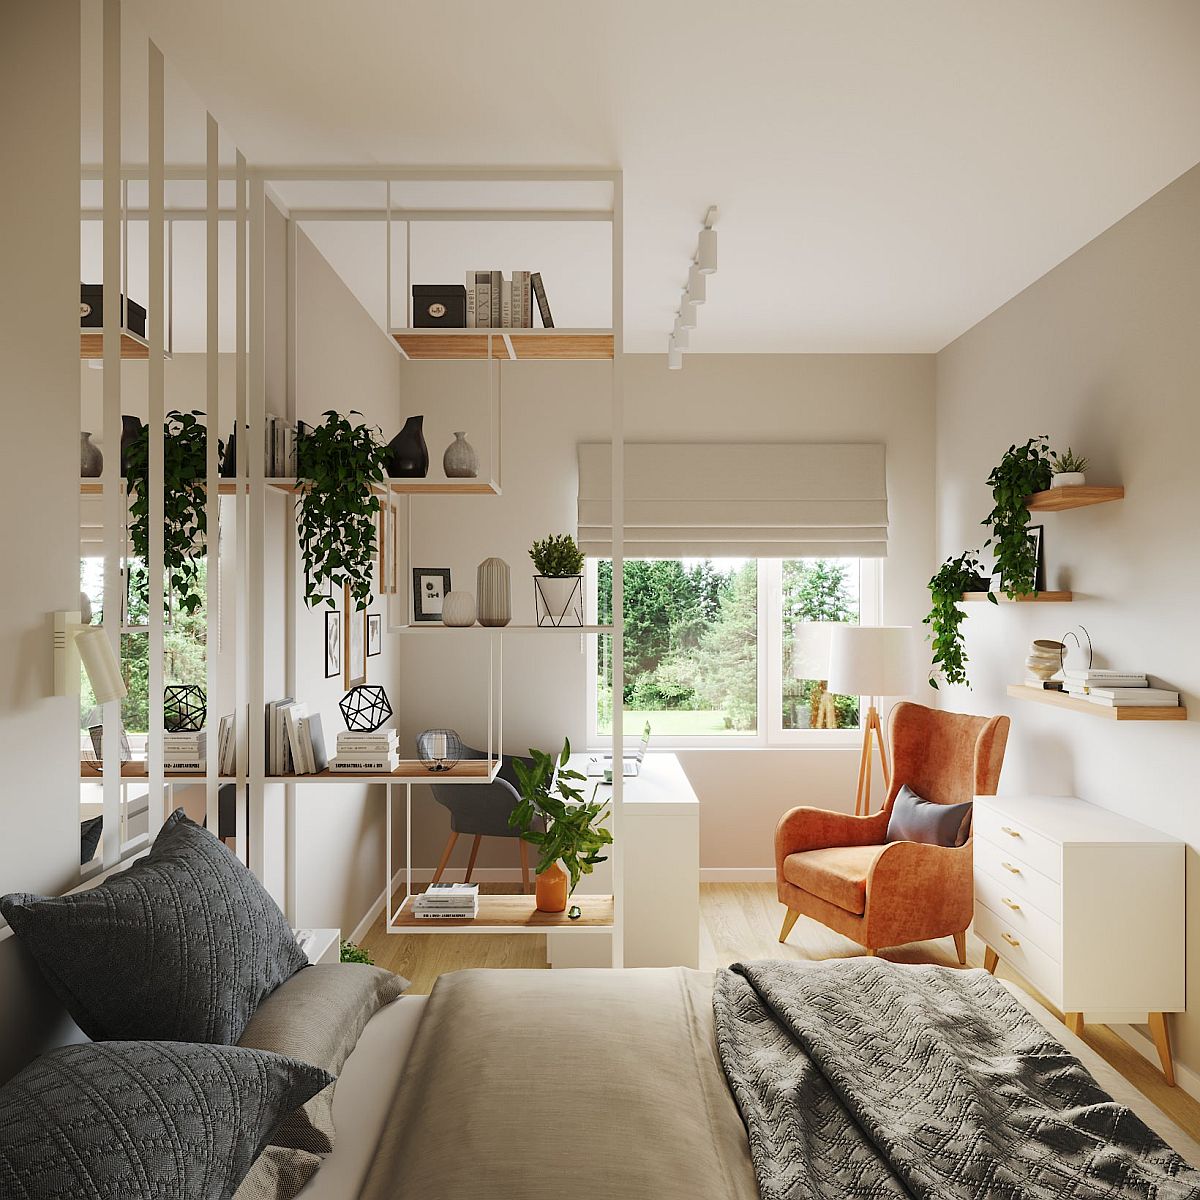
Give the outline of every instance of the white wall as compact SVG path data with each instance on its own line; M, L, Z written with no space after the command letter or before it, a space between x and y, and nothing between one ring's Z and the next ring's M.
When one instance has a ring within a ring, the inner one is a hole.
M973 690L954 689L944 697L946 705L975 712L1010 712L1013 723L1002 784L1003 790L1074 794L1188 840L1188 874L1193 896L1200 887L1200 824L1196 780L1200 771L1200 723L1117 724L1008 700L1004 685L1021 680L1028 642L1083 624L1093 636L1097 665L1144 670L1200 706L1200 643L1196 636L1196 593L1200 583L1195 531L1200 499L1196 452L1200 429L1197 382L1200 377L1200 168L1193 169L949 346L937 358L937 544L942 557L981 543L979 522L992 506L984 478L1010 444L1041 433L1090 457L1089 482L1125 485L1124 502L1044 516L1048 587L1074 590L1071 605L973 606L965 628ZM1181 1061L1200 1071L1200 1015L1172 1019ZM1189 991L1200 995L1200 922L1189 922Z
M892 547L885 568L883 620L914 625L924 615L933 555L933 359L929 356L696 356L671 373L660 356L632 356L626 360L627 440L886 442ZM602 363L514 363L503 366L503 496L421 498L414 503L414 565L451 567L453 586L475 592L475 567L488 554L499 554L512 568L514 622L533 621L533 590L528 549L535 537L576 529L577 443L609 439L610 366ZM781 811L799 802L851 809L859 755L856 749L713 750L685 752L680 756L701 801L701 858L704 868L767 867L773 862L772 833ZM505 750L558 746L564 734L582 746L585 734L585 658L570 635L533 634L505 639ZM399 636L398 724L408 745L422 728L447 724L471 740L485 736L486 638L414 633ZM403 363L400 415L424 413L433 474L440 474L441 455L456 429L465 429L482 456L487 447L482 365ZM435 864L449 829L445 813L418 789L414 801L414 862ZM481 866L513 867L515 849L495 844L480 851Z

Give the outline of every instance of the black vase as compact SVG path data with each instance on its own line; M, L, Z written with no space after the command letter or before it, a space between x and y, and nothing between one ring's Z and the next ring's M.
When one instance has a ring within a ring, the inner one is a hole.
M423 414L408 418L402 429L388 444L388 475L393 478L425 478L428 472L429 460L428 450L423 434Z
M121 453L120 457L122 477L128 477L129 466L128 461L128 453L130 445L138 438L144 427L143 423L135 416L127 415L122 415Z

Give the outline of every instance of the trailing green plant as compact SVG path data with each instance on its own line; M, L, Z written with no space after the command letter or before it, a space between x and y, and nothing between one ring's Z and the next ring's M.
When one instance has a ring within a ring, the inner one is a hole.
M1068 447L1065 452L1050 451L1050 455L1053 474L1080 473L1085 473L1089 466L1089 460L1085 457L1074 453L1072 448Z
M387 451L376 428L355 424L334 410L327 410L324 424L305 429L297 438L297 462L302 484L297 501L297 531L305 575L305 600L310 608L323 602L337 608L337 592L347 585L358 610L365 609L371 601L377 548L377 522L380 502L375 490L386 480ZM333 584L334 594L330 595L326 585Z
M550 536L534 543L530 551L530 556L538 573L543 576L560 578L582 574L584 564L584 557L570 534Z
M567 767L570 754L569 739L564 739L563 749L558 757L530 748L530 763L517 758L512 761L521 798L508 818L510 826L519 830L521 838L538 849L539 859L536 869L539 874L556 861L562 862L570 877L570 888L572 893L583 875L591 874L596 865L607 860L598 852L613 841L611 833L598 824L608 817L608 801L585 801L582 793L571 781L586 781L586 776ZM547 826L543 832L532 827L539 816Z
M1027 529L1030 518L1027 503L1029 495L1049 487L1052 470L1048 439L1043 435L1030 438L1023 446L1012 445L989 475L987 481L992 490L994 507L982 523L991 530L992 535L983 545L992 547L1003 590L1010 598L1035 592L1037 561L1036 543Z
M976 552L967 551L946 560L930 580L928 586L934 605L922 622L930 626L932 646L932 667L928 682L935 689L939 688L938 676L950 685L969 685L966 667L968 661L961 626L966 614L960 605L965 591L986 590L990 602L998 603L995 594L988 588L983 566Z
M359 963L369 965L374 965L374 958L368 951L348 940L342 939L340 943L340 962L345 963Z
M206 462L207 430L198 411L183 413L173 409L165 416L163 446L163 568L169 596L176 599L181 610L190 615L198 611L204 600L197 582L207 534L206 489ZM129 532L134 556L149 562L150 505L149 486L149 426L145 424L128 444L126 454L129 503ZM149 572L131 574L132 599L144 606L149 604Z

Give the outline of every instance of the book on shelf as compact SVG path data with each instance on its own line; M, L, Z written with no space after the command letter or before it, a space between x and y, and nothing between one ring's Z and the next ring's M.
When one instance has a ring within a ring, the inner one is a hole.
M1173 693L1157 696L1143 694L1138 696L1130 696L1123 698L1106 697L1092 693L1085 698L1091 703L1104 707L1177 707L1179 703L1179 693Z
M307 704L296 703L286 706L283 710L285 730L289 745L295 774L300 775L312 773L305 751L299 722L308 715Z
M501 280L501 318L500 325L504 328L510 328L514 327L513 314L513 289L511 280Z
M1064 677L1069 683L1086 686L1112 686L1143 687L1148 686L1148 678L1145 673L1100 669L1076 670L1067 669L1063 671Z
M328 765L328 757L325 744L321 715L315 713L302 718L300 722L301 730L301 740L304 745L310 772L317 773L325 770Z
M329 771L352 774L357 773L391 774L400 768L398 756L391 756L371 758L351 759L339 755L329 762Z
M176 773L189 773L202 774L206 772L206 763L204 759L197 761L164 761L163 770Z
M1115 700L1119 703L1139 702L1149 704L1157 703L1170 705L1179 703L1180 692L1172 690L1148 687L1089 687L1088 692L1089 699Z
M416 919L423 920L456 920L475 919L478 915L478 906L460 911L446 911L423 909L414 907L413 914Z
M1062 681L1048 680L1041 680L1033 678L1027 678L1024 682L1026 686L1035 690L1054 691L1064 691L1064 685Z
M554 327L554 323L548 303L542 277L540 272L533 272L530 277L533 294L536 300L543 327L548 329Z
M466 298L465 327L470 328L490 329L513 328L533 328L534 288L534 274L526 270L512 271L511 278L505 279L501 271L468 271L465 276ZM539 308L548 328L553 326L543 288Z

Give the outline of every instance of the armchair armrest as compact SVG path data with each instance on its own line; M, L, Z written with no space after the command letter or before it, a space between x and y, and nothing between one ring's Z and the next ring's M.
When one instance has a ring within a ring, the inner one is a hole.
M893 945L930 937L945 936L965 930L973 917L973 846L969 839L963 847L947 847L911 842L896 842L889 845L874 863L868 875L865 917L869 944L875 946Z
M779 821L775 833L775 853L777 876L782 877L783 863L788 855L809 850L837 847L881 844L885 837L888 818L886 811L863 817L810 807L795 807L786 812Z

